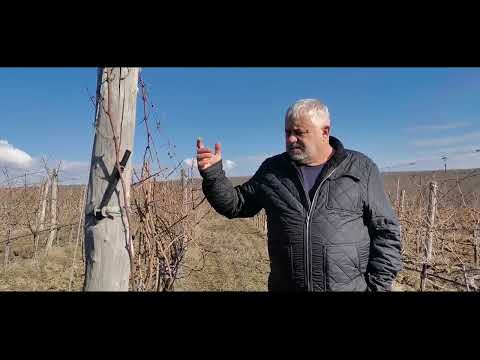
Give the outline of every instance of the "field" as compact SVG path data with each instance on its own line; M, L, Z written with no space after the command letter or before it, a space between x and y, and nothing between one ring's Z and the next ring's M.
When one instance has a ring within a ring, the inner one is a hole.
M425 291L476 291L480 274L474 232L479 223L479 207L480 170L471 170L412 173L389 173L385 175L385 188L402 223L403 257L405 269L398 276L394 290L401 291L419 291L422 277ZM59 218L57 222L59 226L47 255L44 250L50 234L49 207L45 221L45 231L39 234L37 249L34 240L34 230L40 207L41 187L0 189L0 258L1 264L0 291L82 291L84 271L83 254L83 227L79 221L82 210L82 186L59 186L57 204ZM170 290L179 291L266 291L269 265L262 214L256 218L228 220L215 213L206 202L200 203L199 181L193 181L190 188L193 201L199 204L187 224L192 240L185 244L186 251L180 259L175 284ZM437 181L438 187L436 201L435 223L431 227L428 220L429 204L429 189L431 181ZM148 282L143 265L150 258L140 250L137 265L141 281ZM424 254L429 235L432 240L432 254L427 264ZM171 183L168 192L177 194L181 193L179 185ZM244 182L249 178L231 178L235 185ZM181 203L181 194L179 198L169 197L176 205ZM176 234L186 228L172 225ZM183 210L179 205L175 210L179 215ZM175 217L169 219L174 224ZM138 249L143 246L139 241Z

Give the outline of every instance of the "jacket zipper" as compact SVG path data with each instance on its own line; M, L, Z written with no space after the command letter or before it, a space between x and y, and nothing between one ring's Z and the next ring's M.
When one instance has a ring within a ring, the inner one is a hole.
M307 266L309 265L308 252L308 234L307 237L304 237L304 258L305 269L304 271L305 283L307 286L307 290L308 288L308 283L309 285ZM310 209L311 203L309 196L309 195L305 189L305 185L303 180L303 176L299 169L295 166L294 168L295 168L298 178L299 178L308 207L308 209ZM309 231L309 226L308 217L309 215L307 211L306 233L307 235Z
M325 177L319 185L316 190L307 215L306 225L307 235L307 240L305 245L306 251L306 262L305 266L306 272L306 276L305 280L307 284L307 291L312 291L313 289L312 269L311 258L310 246L311 240L310 235L310 226L311 216L321 187L326 180L335 172L338 167L337 166Z

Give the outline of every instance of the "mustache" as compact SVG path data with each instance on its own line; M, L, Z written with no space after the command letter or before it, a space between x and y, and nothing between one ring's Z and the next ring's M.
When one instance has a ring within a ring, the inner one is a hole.
M305 149L301 146L295 145L288 145L287 148L288 150L299 149Z

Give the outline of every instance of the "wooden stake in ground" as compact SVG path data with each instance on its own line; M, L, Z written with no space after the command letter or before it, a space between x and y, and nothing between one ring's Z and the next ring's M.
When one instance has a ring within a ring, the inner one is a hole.
M403 215L404 209L405 196L405 192L404 188L401 192L400 209L400 214L399 214L400 216Z
M423 234L423 227L421 226L417 226L416 229L416 253L421 256L422 252ZM417 218L420 219L422 218L422 205L420 201L417 201L417 207L418 209Z
M47 178L45 183L44 184L43 191L41 199L41 209L39 213L38 221L38 225L36 228L36 232L34 236L34 257L36 257L40 236L40 232L44 230L45 214L46 212L47 198L50 185L50 174L47 173Z
M429 203L428 208L428 223L427 240L425 246L425 260L422 268L421 279L421 291L424 291L425 287L425 283L427 274L427 269L431 260L432 252L432 248L434 231L435 213L436 213L437 193L438 186L437 182L434 181L430 183Z
M100 68L98 72L95 123L95 134L85 210L85 259L86 263L84 291L128 291L130 274L133 267L133 249L130 236L128 218L131 177L132 169L129 155L133 150L133 143L135 124L138 74L139 68ZM127 159L122 169L121 159Z
M51 205L51 228L49 238L46 245L45 254L47 257L49 250L50 250L55 239L57 234L57 204L58 182L58 173L56 169L53 169L52 173L50 207Z
M398 176L397 180L396 197L396 205L398 210L399 200L399 193L400 195L399 191L400 187L399 188L400 183L400 179Z

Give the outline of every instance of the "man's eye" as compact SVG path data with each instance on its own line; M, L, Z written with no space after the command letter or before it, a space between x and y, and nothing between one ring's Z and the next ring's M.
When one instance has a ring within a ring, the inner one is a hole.
M292 135L296 137L302 137L308 133L308 131L302 131L298 130L294 131L290 131L286 130L285 133L287 137L288 137Z

